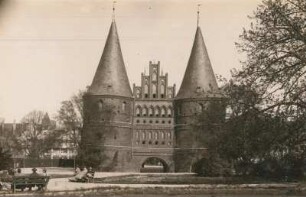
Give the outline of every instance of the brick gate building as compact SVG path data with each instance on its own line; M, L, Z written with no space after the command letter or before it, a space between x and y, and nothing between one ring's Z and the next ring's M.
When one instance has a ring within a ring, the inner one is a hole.
M96 157L101 157L99 168L108 171L141 171L146 161L154 157L158 162L164 166L164 171L171 172L189 172L193 164L206 155L206 148L191 130L191 125L202 111L211 108L211 103L221 104L224 97L219 90L203 39L200 27L197 27L193 46L181 88L176 96L175 85L169 87L168 80L168 74L163 75L160 71L160 63L149 63L149 74L141 73L141 85L133 85L133 92L131 89L123 59L115 21L113 19L101 59L98 66L92 83L84 97L84 130L82 134L82 149L90 155L92 151L97 152ZM224 113L223 107L220 113Z

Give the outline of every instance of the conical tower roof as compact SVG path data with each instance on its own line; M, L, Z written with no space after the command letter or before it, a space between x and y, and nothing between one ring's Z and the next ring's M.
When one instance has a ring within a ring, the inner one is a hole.
M118 35L115 21L112 22L106 42L103 53L101 58L97 69L92 83L88 90L88 93L94 95L111 95L128 97L132 97L132 93L129 82L126 70L123 59Z
M210 61L201 31L200 27L197 28L194 41L191 53L185 73L180 89L175 99L194 98L217 97L221 96L213 70Z

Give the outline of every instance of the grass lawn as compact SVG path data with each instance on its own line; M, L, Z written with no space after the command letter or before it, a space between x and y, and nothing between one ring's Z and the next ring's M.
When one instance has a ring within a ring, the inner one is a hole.
M111 177L96 178L95 181L97 183L102 183L125 184L173 184L177 185L182 184L186 185L187 184L248 184L269 183L284 183L279 180L270 180L270 181L259 178L249 177L251 178L231 177L202 177L194 175L178 175L172 174L174 175L160 174L155 174L134 174L121 176Z

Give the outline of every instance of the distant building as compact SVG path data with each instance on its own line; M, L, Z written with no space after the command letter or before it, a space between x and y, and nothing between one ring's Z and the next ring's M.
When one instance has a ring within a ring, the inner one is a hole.
M122 54L115 19L111 25L102 56L91 85L84 97L84 126L82 136L82 150L86 153L90 154L93 147L102 150L104 158L99 166L101 170L116 171L141 171L145 165L147 161L157 161L158 165L162 164L166 172L189 172L194 164L205 156L207 152L205 145L197 138L195 133L191 132L191 125L203 111L214 110L214 106L218 105L222 107L218 113L225 114L222 104L224 97L219 90L203 39L200 27L197 27L194 41L190 57L182 84L176 96L175 85L169 87L167 75L160 74L160 63L149 63L149 75L141 74L141 86L133 85L133 93L130 87ZM221 124L222 120L215 120L216 129ZM95 155L99 157L103 155Z
M57 130L57 132L61 132L62 134L60 143L59 143L47 153L45 155L51 159L75 159L75 158L77 154L77 149L75 141L75 135L73 132L74 131ZM79 135L77 134L76 134L77 137Z

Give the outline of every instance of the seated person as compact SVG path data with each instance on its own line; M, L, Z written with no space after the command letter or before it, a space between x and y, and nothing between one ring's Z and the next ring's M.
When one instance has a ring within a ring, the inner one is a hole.
M85 181L87 178L86 179L87 173L88 172L86 167L84 167L80 172L73 177L68 180L72 182Z
M95 173L92 168L93 167L89 167L89 169L87 173L87 178L89 179L93 179L94 177L94 173Z
M10 175L9 174L7 170L4 170L0 176L0 190L7 190L11 189L11 182L13 181L13 177Z
M81 171L79 167L77 166L75 170L74 176L75 175L76 175L80 173Z

